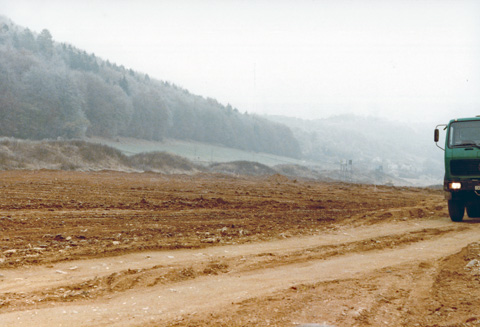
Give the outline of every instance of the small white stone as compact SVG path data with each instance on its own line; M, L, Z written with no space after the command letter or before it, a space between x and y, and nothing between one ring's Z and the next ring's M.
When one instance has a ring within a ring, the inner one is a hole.
M475 259L472 260L465 266L469 268L476 266L479 266L480 262L479 260Z

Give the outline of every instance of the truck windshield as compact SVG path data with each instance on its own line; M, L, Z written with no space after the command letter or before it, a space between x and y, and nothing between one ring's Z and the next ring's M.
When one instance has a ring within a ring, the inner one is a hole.
M471 146L480 147L480 120L473 121L455 122L450 125L449 138L448 147L464 147Z

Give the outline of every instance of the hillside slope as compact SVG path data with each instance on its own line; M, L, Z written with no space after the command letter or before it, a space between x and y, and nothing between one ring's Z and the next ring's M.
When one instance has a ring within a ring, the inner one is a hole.
M290 129L281 124L272 122L258 116L240 113L238 109L220 104L214 99L199 96L168 82L154 80L148 76L100 58L67 44L55 43L49 31L45 29L38 34L14 24L6 18L0 16L0 136L28 139L61 138L81 138L87 136L98 136L112 138L123 136L151 140L160 140L168 138L218 144L238 149L269 153L292 157L301 157L300 148Z

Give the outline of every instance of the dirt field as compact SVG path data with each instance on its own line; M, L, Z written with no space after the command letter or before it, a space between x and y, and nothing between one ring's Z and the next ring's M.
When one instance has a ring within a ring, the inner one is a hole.
M0 171L0 326L299 326L311 324L334 326L480 326L480 221L467 219L462 223L450 223L442 192L425 189L298 181L278 175L258 178L229 177L218 175L174 176L110 172L89 173L46 171Z

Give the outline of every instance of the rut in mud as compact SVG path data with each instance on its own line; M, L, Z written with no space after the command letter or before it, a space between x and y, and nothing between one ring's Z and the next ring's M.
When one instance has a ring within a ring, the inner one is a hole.
M448 220L442 192L428 189L387 187L292 180L279 175L261 178L236 178L218 175L178 176L108 172L96 173L33 171L29 172L2 172L0 186L0 325L91 325L256 326L261 325L292 326L304 323L326 323L339 326L361 325L382 326L386 324L410 326L457 325L474 326L480 316L477 303L480 294L469 287L478 284L479 266L478 226L473 219L457 225Z

